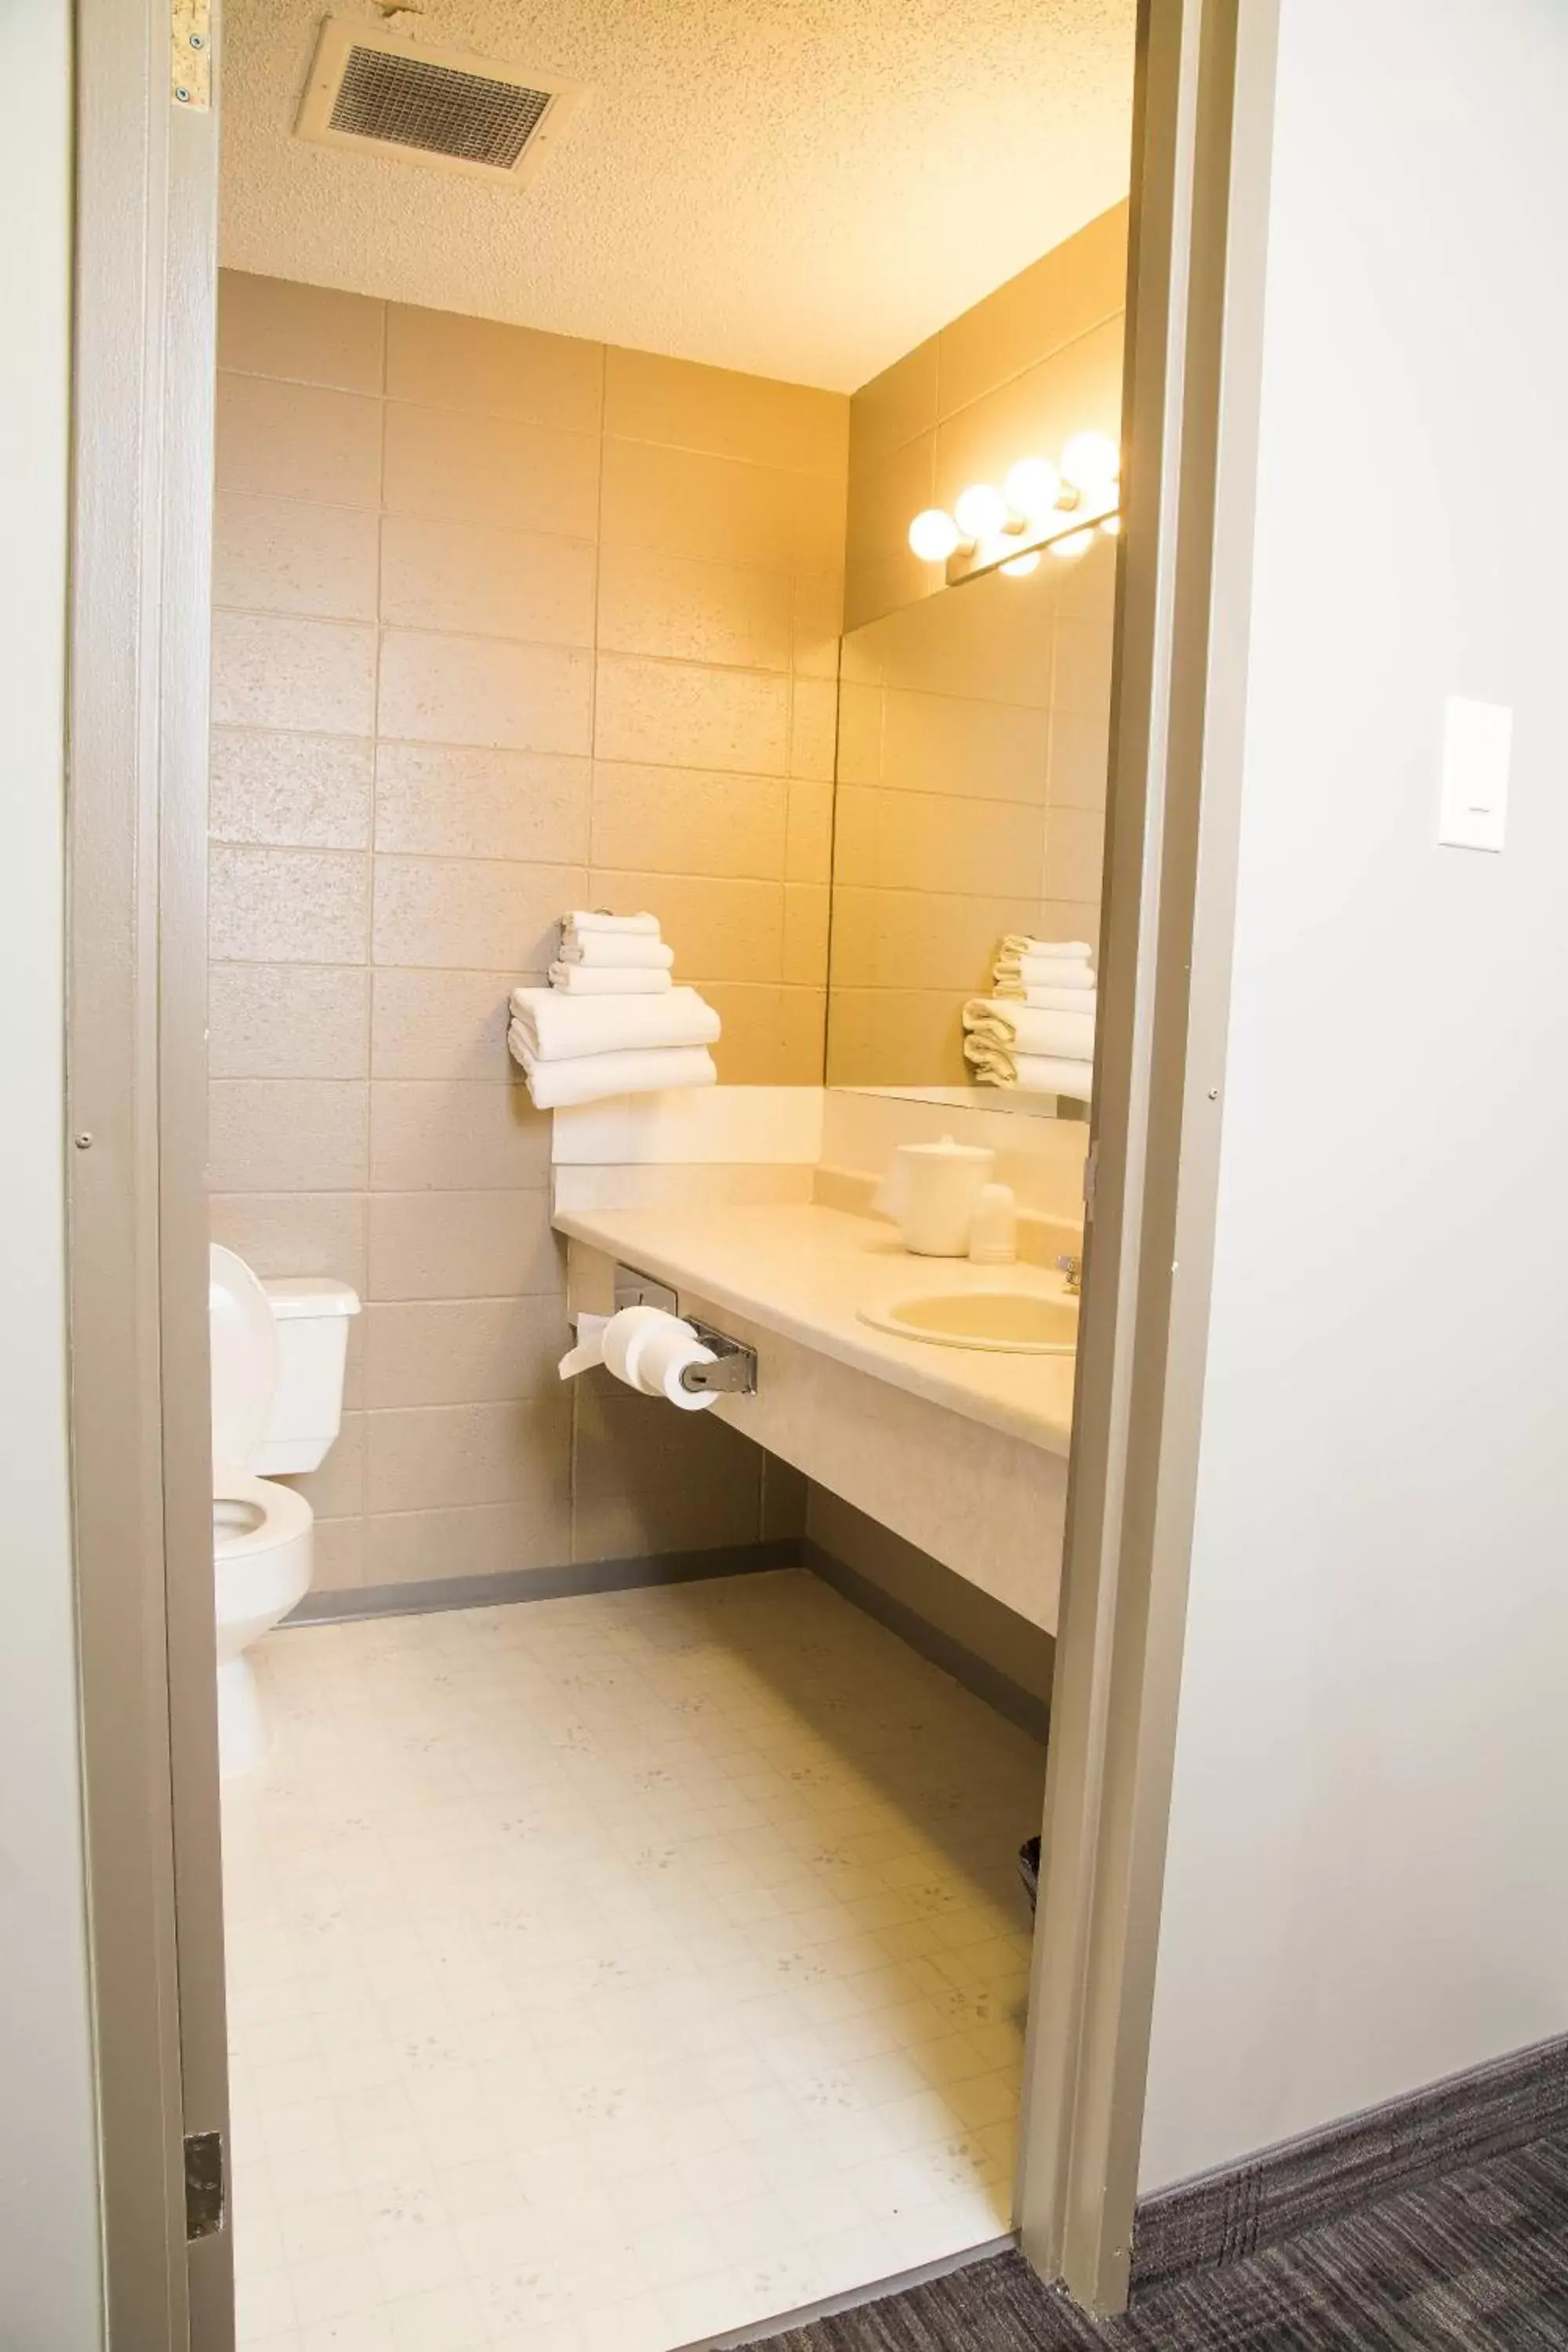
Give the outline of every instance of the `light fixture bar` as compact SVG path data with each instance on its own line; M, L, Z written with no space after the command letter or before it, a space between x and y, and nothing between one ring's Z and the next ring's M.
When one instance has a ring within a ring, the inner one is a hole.
M1029 554L1046 551L1059 542L1077 536L1089 536L1113 521L1120 522L1121 510L1118 503L1088 516L1067 512L1053 519L1050 529L1031 534L1026 525L1019 536L1001 547L994 541L983 545L960 548L948 557L945 568L946 584L956 587L989 575Z

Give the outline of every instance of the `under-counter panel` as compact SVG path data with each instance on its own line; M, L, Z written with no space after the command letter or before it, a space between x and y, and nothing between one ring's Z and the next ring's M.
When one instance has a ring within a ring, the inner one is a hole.
M626 1229L647 1212L605 1215L604 1239L584 1235L598 1220L576 1213L557 1219L569 1234L570 1295L574 1311L612 1311L614 1266L619 1262L657 1276L675 1287L682 1311L754 1348L759 1363L756 1394L721 1397L711 1409L739 1430L1048 1633L1057 1627L1068 1472L1060 1406L1064 1394L1070 1412L1070 1366L1060 1360L984 1359L934 1348L926 1381L973 1381L984 1365L989 1379L1005 1381L1004 1360L1025 1395L1030 1388L1051 1402L1037 1440L979 1416L986 1403L964 1387L963 1407L937 1401L804 1337L801 1299L786 1302L791 1329L780 1330L767 1313L741 1313L730 1285L706 1290L696 1269L675 1265L668 1229L657 1251Z

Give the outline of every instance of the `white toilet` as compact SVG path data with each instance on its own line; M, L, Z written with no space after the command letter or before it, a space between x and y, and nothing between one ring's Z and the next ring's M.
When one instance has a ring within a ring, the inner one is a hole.
M261 1473L301 1474L318 1466L340 1432L348 1321L361 1307L357 1294L343 1283L319 1279L260 1280L237 1254L216 1244L210 1250L209 1293L214 1483L214 1533L220 1769L226 1777L260 1762L270 1743L251 1666L244 1653L302 1599L311 1581L313 1513L306 1498Z

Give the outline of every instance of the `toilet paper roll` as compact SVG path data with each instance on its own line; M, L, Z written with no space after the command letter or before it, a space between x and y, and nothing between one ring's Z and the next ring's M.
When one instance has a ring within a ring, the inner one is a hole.
M602 1336L603 1361L612 1374L635 1389L638 1386L637 1369L637 1351L648 1329L673 1319L653 1306L637 1305L618 1311L607 1323Z
M689 1324L658 1307L637 1304L607 1318L585 1314L577 1318L578 1345L560 1362L560 1377L564 1380L602 1362L617 1379L641 1394L664 1397L682 1411L705 1410L718 1401L715 1392L689 1391L681 1385L681 1374L689 1364L716 1361L714 1352L700 1342Z
M559 1361L558 1373L563 1381L605 1363L616 1375L636 1387L635 1366L632 1353L639 1332L649 1320L658 1321L661 1310L639 1304L608 1317L590 1312L580 1313L575 1319L577 1344Z
M584 1312L575 1317L576 1344L558 1363L558 1376L563 1381L584 1370L601 1365L604 1360L604 1335L611 1318L590 1312Z
M690 1326L677 1318L663 1316L658 1328L646 1328L637 1339L635 1357L636 1383L646 1394L661 1395L682 1411L700 1411L713 1406L718 1400L716 1391L689 1390L682 1386L682 1374L689 1366L717 1361L714 1351L698 1339Z

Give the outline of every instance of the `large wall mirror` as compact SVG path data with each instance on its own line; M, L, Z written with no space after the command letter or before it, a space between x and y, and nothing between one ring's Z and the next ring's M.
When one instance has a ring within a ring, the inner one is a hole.
M999 944L1011 934L1056 942L1098 940L1108 753L1116 541L1099 530L1064 558L1047 551L1024 577L997 572L931 593L846 632L842 645L832 879L826 1076L828 1085L962 1095L977 1105L1077 1116L1079 1097L1006 1079L1007 1058L983 1074L965 1056L964 1006L994 996ZM1022 1072L1044 1067L1037 1055L1025 1055ZM1037 1042L1060 1042L1049 1027Z

